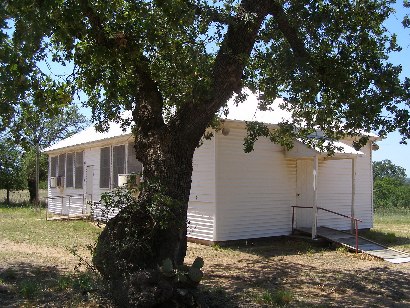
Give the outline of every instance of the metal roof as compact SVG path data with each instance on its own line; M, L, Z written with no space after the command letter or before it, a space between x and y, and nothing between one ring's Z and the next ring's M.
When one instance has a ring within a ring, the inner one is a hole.
M124 131L121 127L119 123L111 122L108 132L100 132L96 131L94 126L91 126L82 131L77 133L50 146L42 151L46 153L56 150L70 147L83 144L92 143L106 139L114 138L115 137L127 135L131 135L131 128L129 127Z
M259 100L256 94L247 89L245 90L247 97L245 101L237 105L235 103L233 97L228 103L226 108L230 111L226 116L220 111L219 116L223 119L227 120L246 121L256 121L268 124L277 124L284 120L291 120L291 112L280 109L280 104L283 103L283 99L279 98L272 103L266 111L259 110ZM44 153L47 153L62 149L85 144L92 143L116 137L130 135L131 137L131 128L129 127L125 130L122 129L119 123L111 122L107 132L97 132L94 126L90 126L84 130L58 142L43 150ZM353 148L341 143L339 146L343 147L348 153L357 154Z

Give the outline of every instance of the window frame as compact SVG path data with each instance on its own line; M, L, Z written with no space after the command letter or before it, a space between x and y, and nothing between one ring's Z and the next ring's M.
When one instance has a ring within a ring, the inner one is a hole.
M118 187L118 175L121 174L125 174L126 170L126 149L125 144L120 144L122 145L118 145L112 146L112 174L113 178L112 181L113 187Z
M111 146L107 146L105 147L101 147L100 150L100 172L99 187L102 189L110 189L111 185L111 155L112 157L111 150ZM108 177L104 178L107 174L104 174L103 170L108 170ZM106 155L108 154L108 159L106 156L103 160L103 152L105 156ZM105 165L102 164L105 163Z
M66 156L66 169L65 180L65 184L67 188L73 188L74 186L74 154L73 152L71 153L67 153Z
M75 176L74 183L74 188L78 189L82 189L83 188L84 174L84 152L82 151L77 151L79 152L75 152L74 163L74 172Z

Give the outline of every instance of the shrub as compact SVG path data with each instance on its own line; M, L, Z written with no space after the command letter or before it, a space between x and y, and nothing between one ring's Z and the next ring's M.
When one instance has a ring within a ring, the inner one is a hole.
M374 182L374 204L376 208L400 207L404 208L406 207L410 207L410 185L406 184L402 184L396 180L391 178L382 178L384 179L379 179Z

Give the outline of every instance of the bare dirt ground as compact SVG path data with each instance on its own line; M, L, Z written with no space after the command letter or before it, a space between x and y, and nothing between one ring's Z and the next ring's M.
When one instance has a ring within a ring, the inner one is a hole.
M410 307L410 263L395 265L360 254L348 252L344 249L321 245L294 238L283 238L227 248L189 243L186 261L190 265L197 255L203 257L205 264L204 271L205 275L200 287L206 302L211 307L401 307ZM0 234L0 307L112 307L111 303L89 272L74 270L80 260L70 252L69 243L81 241L85 243L95 238L94 227L85 222L71 225L67 222L44 222L35 216L27 220L19 220L10 213L5 211L0 218L4 232ZM88 262L91 259L84 247L79 250ZM43 229L41 242L33 234ZM29 227L37 223L35 230L28 231ZM75 236L79 237L73 241L67 240ZM17 222L21 224L13 229ZM66 238L67 244L62 244Z
M201 288L210 307L274 307L278 306L297 307L410 307L410 263L395 265L359 254L349 253L342 249L334 249L312 246L302 241L290 239L283 239L276 241L238 248L229 248L211 247L190 243L188 252L187 263L192 262L196 256L202 256L205 261L205 277ZM66 250L57 248L50 248L11 242L0 238L0 276L4 283L0 285L0 307L111 307L109 299L99 297L93 293L83 294L80 288L64 288L64 279L73 279L73 268L78 264L78 259ZM41 294L33 287L34 291L30 291L30 282L44 286ZM7 288L14 280L19 289ZM25 280L27 290L23 289Z
M343 249L313 246L302 241L288 238L239 248L230 248L226 249L206 247L196 244L189 244L188 262L198 255L204 256L205 262L205 278L202 288L211 296L210 304L215 307L262 307L275 306L304 307L410 307L410 263L395 265L360 254L350 253ZM285 291L289 298L278 298L277 294L278 290Z

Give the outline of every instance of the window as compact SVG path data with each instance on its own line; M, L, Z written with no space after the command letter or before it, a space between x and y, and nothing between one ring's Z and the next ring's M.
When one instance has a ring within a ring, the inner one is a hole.
M83 152L76 152L75 155L75 188L83 188L83 163L84 165L83 158Z
M60 154L58 157L58 176L62 177L65 176L65 166L66 154Z
M110 147L105 147L100 149L100 188L110 188L110 162L111 158L110 151Z
M124 174L125 172L125 145L122 145L118 146L114 146L113 149L113 181L114 187L118 187L118 174Z
M56 177L57 175L57 167L58 157L56 156L52 157L51 156L50 169L50 176L52 177Z
M133 143L128 143L128 147L127 164L127 173L141 174L142 172L142 164L136 158L135 150L134 145Z
M68 153L66 157L66 187L73 187L74 174L73 169L74 157L74 153Z

